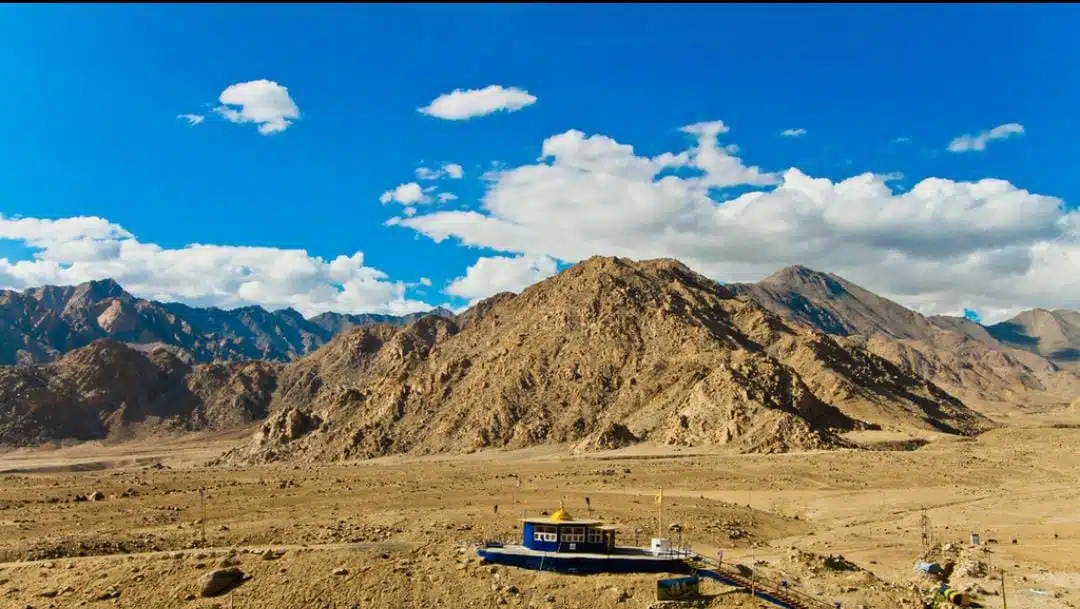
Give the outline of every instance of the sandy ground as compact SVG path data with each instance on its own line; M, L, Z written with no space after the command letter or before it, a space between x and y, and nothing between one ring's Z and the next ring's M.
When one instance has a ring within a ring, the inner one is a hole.
M982 561L990 576L954 574L953 584L984 591L976 599L986 607L1001 607L999 572L1004 570L1009 605L1012 609L1073 607L1080 599L1080 425L1049 413L971 440L937 439L917 450L756 455L648 448L572 457L561 447L424 459L391 458L331 466L273 466L230 469L208 468L202 464L232 445L243 432L151 442L12 451L0 455L0 607L246 607L304 608L519 607L568 608L647 607L655 597L656 575L568 576L480 565L469 544L485 539L517 539L517 518L565 506L576 516L586 516L585 496L591 498L592 515L620 523L620 544L631 544L638 528L642 546L657 528L655 489L665 488L664 524L681 523L684 543L702 553L757 567L760 576L785 580L810 596L846 607L914 607L932 583L913 572L912 565L923 550L921 520L925 510L936 544L953 543L963 561ZM226 596L199 598L198 577L224 564L235 564L252 578ZM717 585L702 584L714 607L750 607L763 605ZM823 567L816 557L838 553L856 565L850 570ZM104 501L74 502L75 495L105 494ZM966 546L972 531L985 543L975 550Z

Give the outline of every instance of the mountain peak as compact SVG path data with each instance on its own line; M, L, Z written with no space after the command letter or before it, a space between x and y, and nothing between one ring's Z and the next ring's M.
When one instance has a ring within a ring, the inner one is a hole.
M801 265L793 265L781 269L763 279L759 283L767 286L783 288L796 291L811 291L819 296L826 297L838 297L858 290L857 286L835 275L814 270Z
M1047 358L1056 363L1074 367L1080 364L1080 312L1059 309L1053 311L1041 308L1035 308L1020 313L1011 319L988 327L988 331L998 340L1010 346L1032 352Z
M567 270L576 269L580 272L588 271L617 272L631 272L635 270L678 271L693 272L677 259L669 258L660 258L636 260L624 257L594 255L573 265Z
M128 295L121 285L111 278L107 278L99 280L93 280L79 284L74 288L77 294L81 293L86 295L96 301L108 298L114 298L123 297Z
M807 281L816 280L823 281L832 277L828 274L824 273L799 264L795 264L780 269L759 281L761 283L790 285L794 282L803 283Z
M452 318L450 319L456 318L456 314L451 310L443 306L439 306L434 309L428 312L429 315L433 315L443 317Z

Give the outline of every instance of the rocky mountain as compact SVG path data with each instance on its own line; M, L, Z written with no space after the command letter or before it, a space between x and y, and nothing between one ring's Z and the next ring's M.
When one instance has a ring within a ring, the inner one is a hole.
M787 320L826 332L846 344L859 346L899 366L906 371L923 377L963 399L999 402L1047 402L1066 403L1080 392L1080 378L1040 354L1037 349L1018 349L1019 338L1010 343L1001 339L1002 332L998 326L988 328L964 319L949 317L928 318L833 274L822 273L800 266L793 266L781 270L755 284L727 284L728 288ZM1062 342L1046 342L1057 348ZM1037 327L1045 332L1046 324Z
M986 329L995 339L1008 346L1037 354L1065 367L1080 369L1080 311L1033 309L1022 313L1007 321L990 326Z
M322 314L308 320L291 308L272 312L256 306L228 310L192 307L176 303L163 303L137 298L127 293L113 280L86 282L76 286L47 286L19 292L0 290L0 365L52 361L62 354L104 338L135 345L153 346L165 345L181 349L197 362L254 360L288 361L314 350L345 329L369 323L407 324L428 313L403 316ZM438 308L430 313L453 317L453 312Z
M823 333L785 320L753 302L671 260L633 261L595 256L525 290L519 295L501 294L478 304L455 320L430 315L404 327L377 325L353 328L282 370L269 417L252 441L230 452L223 461L266 461L285 458L332 460L400 453L421 454L499 447L512 448L547 443L571 443L584 450L648 441L676 445L731 445L750 452L843 446L842 432L866 427L975 434L992 424L936 385L880 357Z
M0 445L29 445L59 439L81 440L118 438L156 430L222 430L265 418L281 364L266 362L223 362L193 365L164 348L144 353L108 338L74 350L49 363L0 367Z

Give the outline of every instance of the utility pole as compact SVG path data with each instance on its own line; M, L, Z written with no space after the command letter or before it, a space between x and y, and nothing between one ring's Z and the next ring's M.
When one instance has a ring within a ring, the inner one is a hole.
M205 532L206 526L205 492L205 487L200 487L199 494L200 494L201 514L201 539L204 546L206 543L206 536Z
M756 604L756 563L756 549L752 555L751 576L751 590L752 596L751 600Z
M1004 570L1001 570L1000 576L1001 582L1001 592L1003 603L1003 609L1007 609L1006 589L1005 582L1005 575Z
M752 485L748 491L748 508L750 511L750 524L752 529L754 523L754 515L752 505Z

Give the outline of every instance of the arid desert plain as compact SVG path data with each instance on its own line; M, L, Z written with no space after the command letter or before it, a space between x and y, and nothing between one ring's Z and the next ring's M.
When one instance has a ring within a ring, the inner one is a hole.
M631 544L637 528L644 544L657 528L656 491L665 489L664 526L682 524L684 544L701 553L756 567L757 572L833 605L880 608L921 606L932 584L911 567L924 551L923 514L929 524L936 559L944 545L958 564L951 585L971 588L983 607L1002 607L1001 572L1008 604L1015 609L1076 606L1080 595L1080 416L1052 412L1026 415L1016 423L971 439L941 438L915 450L793 452L768 456L645 446L574 457L559 447L432 458L387 458L330 465L277 465L231 468L205 465L236 442L239 432L154 442L10 451L0 457L0 605L13 608L108 607L253 607L398 608L512 607L573 608L646 607L655 602L657 575L572 576L480 564L471 543L520 536L518 518L559 508L584 516L588 496L592 515L620 524L618 543ZM221 566L236 566L250 578L225 596L202 598L199 577ZM748 595L703 582L710 607L755 606ZM980 535L980 546L969 546L971 533ZM105 499L75 501L99 492Z

